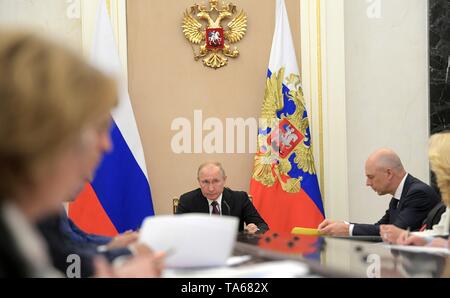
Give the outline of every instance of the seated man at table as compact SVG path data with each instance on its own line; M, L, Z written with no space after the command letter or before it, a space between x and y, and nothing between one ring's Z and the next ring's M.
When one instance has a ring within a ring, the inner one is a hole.
M318 227L323 234L335 236L380 236L380 225L391 224L403 229L409 229L412 231L420 229L423 221L429 212L440 200L439 195L429 186L406 172L398 155L393 151L389 149L379 149L369 156L365 165L365 170L367 179L366 185L371 187L380 196L388 194L393 196L390 202L389 207L384 216L376 224L356 224L339 221L324 220Z
M244 222L246 225L245 231L252 234L258 232L262 233L270 229L262 218L250 200L246 192L240 191L235 191L224 187L227 178L224 170L221 164L217 162L206 162L198 167L197 177L200 187L197 189L184 194L180 197L180 201L177 210L176 214L191 213L208 213L212 215L228 215L240 218L239 231L244 231Z

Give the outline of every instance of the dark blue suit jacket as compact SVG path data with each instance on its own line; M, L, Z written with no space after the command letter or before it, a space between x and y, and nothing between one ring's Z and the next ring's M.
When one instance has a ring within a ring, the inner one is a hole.
M95 256L100 255L104 256L110 262L120 256L129 255L132 253L127 248L110 250L103 252L98 252L98 246L108 243L112 238L88 234L79 229L67 216L64 209L59 215L46 218L40 222L37 226L47 243L51 258L54 266L64 274L70 264L67 261L67 257L72 254L79 255L81 262L81 277L91 277L94 273L93 260Z
M353 236L371 235L376 236L380 235L380 230L379 226L382 224L392 224L402 229L410 228L411 231L419 230L428 214L433 207L441 201L439 195L428 185L416 178L408 174L407 178L406 178L400 200L392 198L390 202L389 207L385 214L379 221L374 224L355 224L353 230Z

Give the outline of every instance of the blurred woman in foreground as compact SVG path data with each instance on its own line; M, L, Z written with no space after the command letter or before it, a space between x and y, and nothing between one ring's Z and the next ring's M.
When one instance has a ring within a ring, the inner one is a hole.
M92 161L92 151L101 136L110 130L110 112L117 102L116 85L112 79L104 75L64 48L27 33L0 31L0 238L0 276L13 277L62 277L65 272L60 272L53 268L48 256L46 244L34 227L35 223L45 217L59 212L63 200L71 196L83 181ZM112 268L105 261L97 260L97 277L113 277L154 276L159 273L152 254L133 258L119 268ZM98 159L103 152L98 151Z

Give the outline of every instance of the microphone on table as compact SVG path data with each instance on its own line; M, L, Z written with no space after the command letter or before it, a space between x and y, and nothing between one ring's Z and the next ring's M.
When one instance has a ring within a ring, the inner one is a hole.
M226 201L227 200L223 200L225 206L227 207L228 211L228 215L231 216L231 211L230 207Z

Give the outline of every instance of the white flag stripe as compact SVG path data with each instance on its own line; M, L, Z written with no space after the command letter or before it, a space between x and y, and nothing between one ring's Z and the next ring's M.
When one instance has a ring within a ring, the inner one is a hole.
M273 38L269 66L269 70L272 72L277 72L281 67L285 67L285 75L294 74L299 74L299 71L292 39L291 31L288 19L288 16L284 0L277 0L276 5L276 19L275 30Z
M136 123L128 91L128 86L122 74L122 69L113 33L111 22L108 15L105 0L101 0L98 5L96 25L92 50L91 61L96 67L115 78L119 85L119 101L118 105L112 112L112 117L120 130L134 157L148 180L148 176L146 166L143 149L138 129Z

